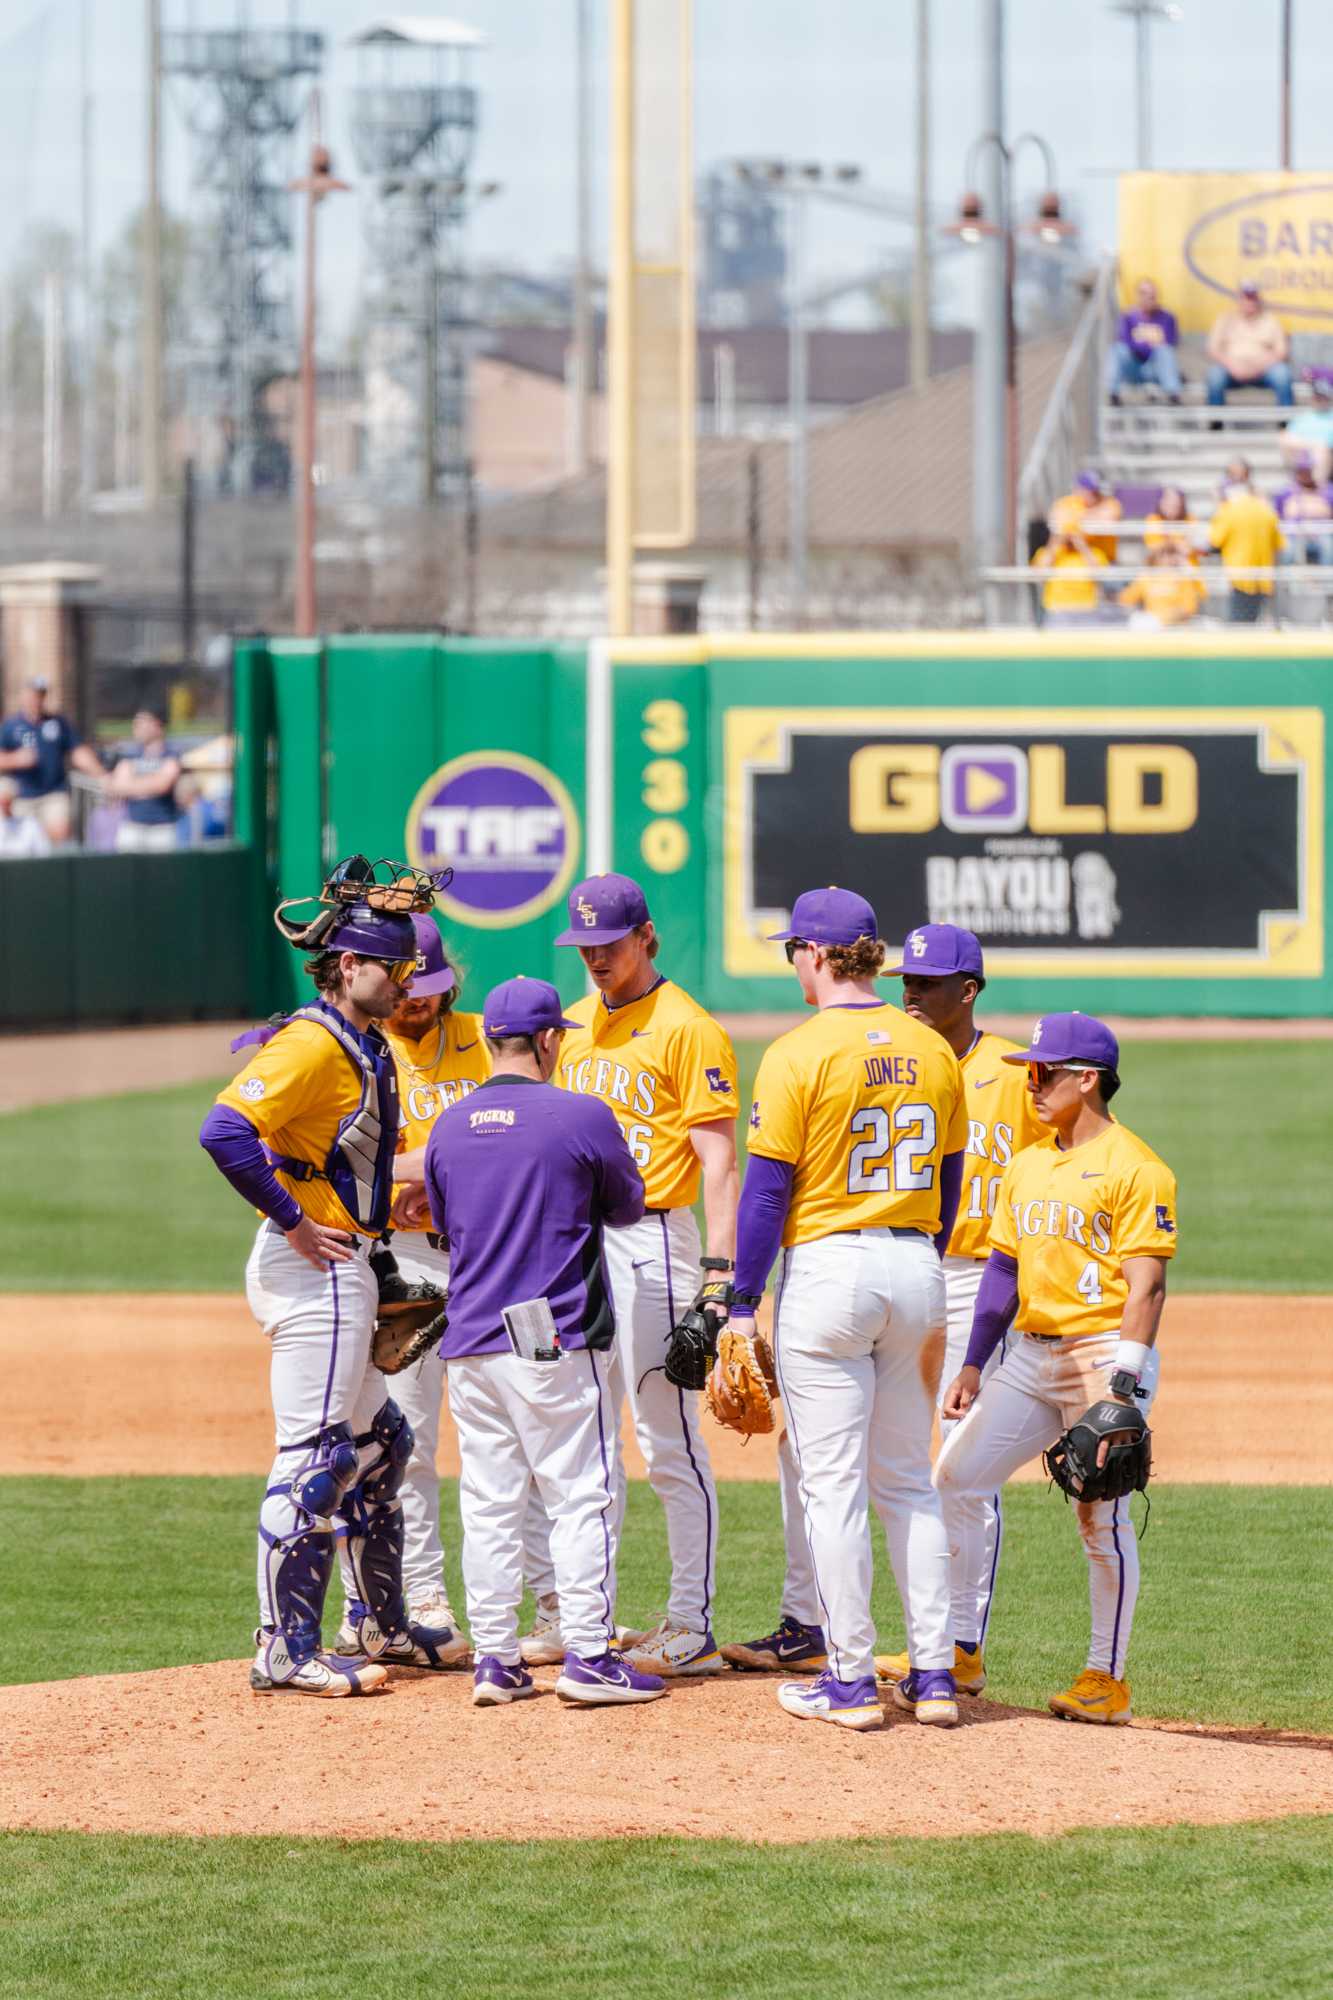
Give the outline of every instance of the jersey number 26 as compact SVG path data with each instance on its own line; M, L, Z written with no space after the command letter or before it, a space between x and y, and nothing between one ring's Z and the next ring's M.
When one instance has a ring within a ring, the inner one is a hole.
M847 1192L854 1194L918 1191L933 1188L935 1171L933 1157L937 1142L936 1110L926 1103L901 1103L891 1113L883 1107L867 1107L852 1116L851 1135L866 1135L852 1146L848 1167Z

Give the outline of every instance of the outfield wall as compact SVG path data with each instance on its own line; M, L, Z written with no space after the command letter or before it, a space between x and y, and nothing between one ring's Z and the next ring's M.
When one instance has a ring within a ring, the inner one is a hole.
M715 1009L783 1009L793 996L782 954L766 942L801 887L837 879L868 893L891 940L924 919L964 922L983 936L993 1006L1024 1011L1053 1003L1139 1015L1313 1015L1333 1012L1326 946L1330 658L1306 638L1213 634L1136 644L1121 633L1034 644L1031 635L707 638L569 647L387 637L245 645L238 650L239 793L250 800L237 832L264 843L270 886L295 895L349 848L457 866L441 916L471 975L469 998L518 969L555 978L567 998L581 989L579 967L553 946L568 883L581 871L614 866L643 878L676 976ZM268 948L277 1000L295 995L296 955Z

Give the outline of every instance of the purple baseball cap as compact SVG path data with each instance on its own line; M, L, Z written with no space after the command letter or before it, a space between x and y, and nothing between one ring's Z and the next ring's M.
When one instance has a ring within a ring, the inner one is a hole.
M486 997L483 1014L484 1035L493 1038L530 1035L549 1028L575 1028L578 1024L563 1015L562 1004L555 986L546 981L521 975L495 986Z
M1238 290L1241 295L1257 297L1261 295L1259 283L1252 279L1246 279L1239 285Z
M1103 491L1103 482L1099 473L1093 468L1087 468L1078 475L1075 483L1078 488L1097 493Z
M1004 1062L1012 1064L1035 1062L1050 1064L1073 1062L1114 1072L1118 1070L1119 1049L1116 1037L1104 1023L1089 1015L1074 1011L1044 1015L1034 1024L1030 1048L1001 1057Z
M854 892L831 885L826 888L807 891L798 896L792 908L788 928L768 936L771 941L783 942L793 938L824 946L850 945L862 938L878 938L877 918L871 904Z
M587 878L575 886L568 898L569 927L557 936L555 943L560 946L594 945L615 942L650 920L643 889L631 877L616 873L607 873Z
M901 963L886 970L886 976L899 976L911 972L926 977L946 977L957 973L983 978L983 958L980 942L973 932L948 924L927 924L915 928L904 940Z
M408 998L421 998L453 991L457 984L457 973L447 962L441 934L431 915L416 913L411 918L416 935L420 970L412 979L407 989Z

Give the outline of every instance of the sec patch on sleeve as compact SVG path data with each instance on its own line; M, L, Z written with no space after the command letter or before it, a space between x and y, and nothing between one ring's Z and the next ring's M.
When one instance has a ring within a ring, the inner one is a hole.
M250 1077L241 1082L238 1087L240 1095L251 1101L257 1101L263 1098L266 1092L266 1083L264 1079L259 1077Z

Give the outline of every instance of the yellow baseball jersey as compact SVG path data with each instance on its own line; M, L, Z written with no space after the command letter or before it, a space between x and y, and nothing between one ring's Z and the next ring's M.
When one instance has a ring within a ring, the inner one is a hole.
M693 1205L700 1187L700 1165L690 1139L691 1128L738 1115L738 1079L735 1055L729 1036L709 1014L673 982L663 979L637 1000L612 1010L600 995L586 996L565 1011L579 1026L565 1033L558 1078L565 1089L601 1097L613 1111L644 1181L647 1207L669 1209Z
M341 1121L356 1112L361 1100L361 1075L332 1035L314 1022L296 1020L257 1049L245 1067L215 1100L243 1115L273 1151L323 1169ZM296 1181L280 1171L275 1176L312 1220L348 1232L359 1229L327 1180Z
M479 1014L447 1012L419 1041L386 1030L386 1038L394 1056L398 1082L400 1114L400 1152L413 1151L424 1145L438 1116L476 1088L491 1075L491 1061ZM406 1234L403 1223L394 1220L394 1230ZM395 1207L401 1195L395 1192Z
M1135 1256L1173 1257L1176 1247L1176 1180L1168 1167L1145 1143L1121 1125L1113 1122L1098 1138L1064 1151L1051 1142L1019 1152L1004 1174L990 1238L991 1248L1009 1253L1018 1263L1019 1304L1014 1324L1019 1331L1075 1338L1113 1332L1119 1327L1129 1292L1122 1261Z
M995 1215L1003 1171L1018 1151L1052 1137L1033 1109L1025 1068L1003 1063L1003 1054L1017 1051L1018 1044L984 1031L971 1050L961 1058L967 1119L966 1157L958 1213L947 1251L953 1256L983 1260L989 1255L991 1218Z
M844 1230L896 1226L936 1233L940 1227L940 1163L943 1155L964 1150L967 1134L962 1071L954 1053L934 1029L919 1024L889 1002L828 1007L772 1043L761 1060L749 1122L749 1152L793 1164L795 1172L783 1239L785 1248Z

